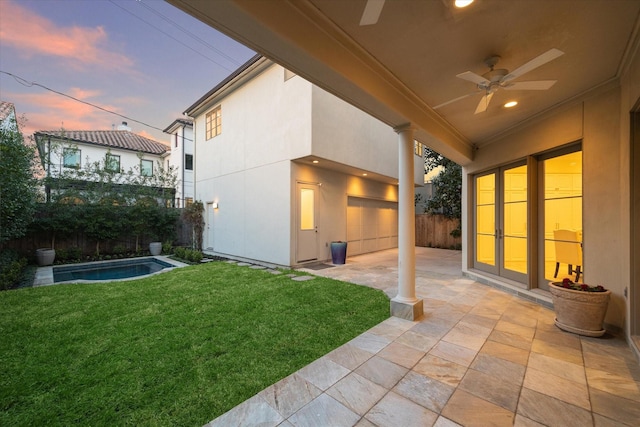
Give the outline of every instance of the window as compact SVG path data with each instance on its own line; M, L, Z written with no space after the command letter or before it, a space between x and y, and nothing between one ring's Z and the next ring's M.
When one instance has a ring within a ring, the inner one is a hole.
M63 148L63 166L66 168L76 168L76 169L80 167L81 151L75 148Z
M178 133L174 134L175 139L174 140L174 147L176 147L177 149L178 145L178 134L176 134Z
M209 112L206 116L206 141L220 134L221 132L221 108L220 106Z
M193 155L189 154L185 154L185 170L193 170Z
M105 163L105 170L112 172L120 172L120 155L106 154Z
M185 198L185 204L184 202L185 207L188 207L192 205L193 203L193 198L189 197Z
M414 152L416 156L422 157L423 155L423 148L424 148L423 144L417 141L414 141Z
M143 176L153 176L153 161L150 160L146 160L142 159L140 165L140 174Z

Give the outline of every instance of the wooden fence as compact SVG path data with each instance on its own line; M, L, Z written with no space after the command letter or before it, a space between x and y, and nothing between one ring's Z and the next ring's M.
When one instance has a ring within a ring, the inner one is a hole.
M461 249L461 238L451 236L451 232L457 228L459 220L446 218L445 216L437 214L415 214L415 242L416 246L425 247L431 247L451 249Z

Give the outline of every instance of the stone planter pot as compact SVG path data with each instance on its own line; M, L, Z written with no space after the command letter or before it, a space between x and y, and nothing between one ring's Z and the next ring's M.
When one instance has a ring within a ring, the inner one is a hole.
M332 259L332 264L345 264L347 246L347 242L343 242L339 241L340 242L331 242L330 246Z
M151 255L156 256L161 254L162 250L162 243L160 242L151 242L149 245L149 250L151 254Z
M45 266L52 265L55 259L56 254L54 249L48 248L36 249L36 261L39 266Z
M552 281L549 286L556 316L555 324L563 330L581 335L593 337L600 337L606 332L603 325L610 297L611 291L599 292L586 292L563 288L555 285Z

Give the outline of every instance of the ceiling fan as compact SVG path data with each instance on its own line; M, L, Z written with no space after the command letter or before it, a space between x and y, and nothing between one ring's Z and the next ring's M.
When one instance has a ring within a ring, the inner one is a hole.
M494 93L500 89L511 90L546 90L553 86L557 80L543 80L533 81L513 82L511 81L555 59L565 53L555 48L553 48L524 64L511 72L505 69L494 69L500 58L497 54L488 58L483 62L491 69L481 76L470 71L467 71L456 75L456 77L476 83L478 90L438 105L432 108L437 109L470 96L474 95L481 91L485 92L476 109L474 115L486 111Z
M372 25L376 24L378 22L385 0L367 0L359 25L361 26Z

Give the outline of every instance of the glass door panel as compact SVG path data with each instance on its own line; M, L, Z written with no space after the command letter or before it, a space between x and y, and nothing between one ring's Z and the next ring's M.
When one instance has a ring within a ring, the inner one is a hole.
M527 204L527 166L524 165L503 170L504 191L503 196L503 215L504 219L503 224L503 270L509 270L526 275L528 271L527 230L528 205Z
M484 270L491 272L496 273L496 202L496 173L492 173L485 175L476 177L475 184L476 193L475 238L475 262L477 266ZM480 264L485 264L481 268Z
M476 177L475 182L475 268L527 284L528 264L528 212L527 165L518 165L507 167Z
M543 266L544 270L539 285L542 289L548 289L548 281L559 281L566 277L582 283L584 279L584 269L582 258L582 151L577 151L547 159L542 162L543 191L544 245Z

